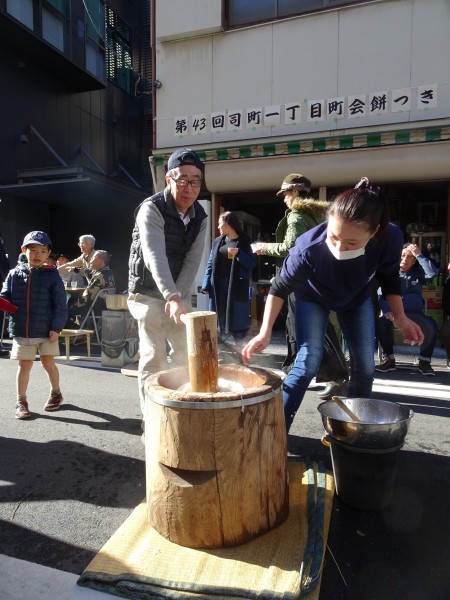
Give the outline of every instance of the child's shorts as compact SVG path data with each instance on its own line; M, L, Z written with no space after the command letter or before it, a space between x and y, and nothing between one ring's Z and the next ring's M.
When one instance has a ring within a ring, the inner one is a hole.
M53 356L60 356L58 339L56 342L52 343L47 340L36 344L26 345L19 344L14 337L10 357L11 360L35 360L37 354L44 356L48 355Z

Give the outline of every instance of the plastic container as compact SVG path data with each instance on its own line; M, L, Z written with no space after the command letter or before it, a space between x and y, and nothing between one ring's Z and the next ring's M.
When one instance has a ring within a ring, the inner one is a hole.
M374 449L351 446L327 436L326 441L330 444L330 448L336 489L336 493L343 502L358 509L368 511L379 511L391 504L396 474L396 468L398 453L402 447L403 443L391 448L378 448Z

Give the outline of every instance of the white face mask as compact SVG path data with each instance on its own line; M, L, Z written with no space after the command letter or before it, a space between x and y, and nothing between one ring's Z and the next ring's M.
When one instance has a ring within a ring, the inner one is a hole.
M326 238L326 243L330 251L337 260L345 260L354 259L365 254L365 246L362 247L355 250L340 251L334 246L332 244L328 238Z

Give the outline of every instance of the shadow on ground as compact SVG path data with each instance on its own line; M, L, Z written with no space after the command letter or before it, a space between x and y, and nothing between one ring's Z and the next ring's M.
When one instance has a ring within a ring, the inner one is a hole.
M1 437L0 442L2 457L0 465L0 479L4 482L1 490L0 501L3 518L0 522L0 534L3 554L71 572L80 573L80 565L86 565L95 554L91 548L97 546L101 539L103 544L125 518L142 500L145 495L145 461L118 455L71 441L58 440L40 443ZM83 547L77 543L78 538L84 541ZM92 541L86 545L86 540L92 535ZM127 509L114 511L110 509Z
M450 457L402 450L398 454L392 503L384 510L372 512L359 510L344 503L335 494L320 596L320 600L396 600L401 597L410 600L447 600L450 596L450 545L450 521L448 517L450 502ZM330 451L317 440L289 435L288 446L291 453L298 451L313 460L320 460L331 470Z

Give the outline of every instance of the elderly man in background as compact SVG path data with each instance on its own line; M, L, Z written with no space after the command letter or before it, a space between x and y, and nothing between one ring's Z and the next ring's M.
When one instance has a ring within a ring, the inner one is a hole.
M207 215L197 199L202 185L204 166L196 153L187 147L174 152L169 158L165 189L145 200L137 209L135 226L133 231L129 262L129 291L128 304L131 314L138 321L140 348L139 371L138 375L141 409L144 415L144 383L150 374L167 368L167 340L171 346L170 357L172 365L187 365L186 332L180 325L180 316L190 311L189 292L200 264L205 242L207 226Z
M58 271L64 283L65 287L70 287L71 283L76 283L77 287L83 287L85 283L83 278L81 274L76 272L72 270L66 273L62 273L61 271ZM56 254L56 266L59 267L65 265L69 262L69 258L62 254Z
M85 278L89 280L89 276L90 262L94 254L96 241L95 237L89 234L79 236L79 242L78 244L81 249L82 253L79 257L58 267L59 274L62 275L73 271L80 274Z
M110 255L106 250L96 250L93 254L90 261L90 266L87 271L89 280L89 284L81 296L72 298L69 302L69 313L68 320L65 326L67 328L76 328L80 323L97 297L100 290L107 289L111 290L111 294L115 289L115 282L114 277L109 267ZM96 303L94 312L99 315L105 307L105 302L102 298Z

